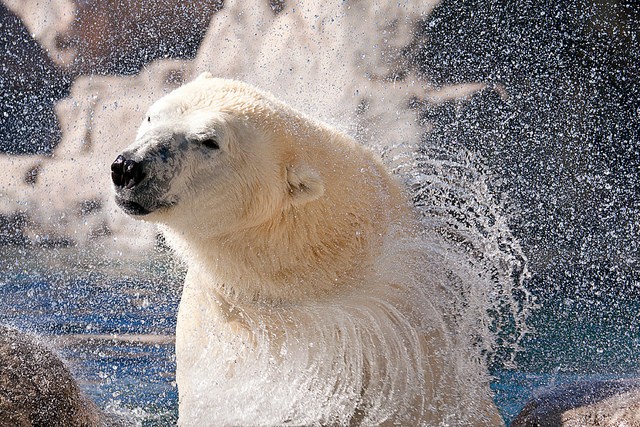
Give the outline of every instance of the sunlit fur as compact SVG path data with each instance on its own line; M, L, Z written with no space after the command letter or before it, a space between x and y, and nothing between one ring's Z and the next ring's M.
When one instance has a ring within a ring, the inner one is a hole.
M136 143L125 153L145 162L147 181L140 184L143 190L119 194L155 209L145 219L159 223L168 241L189 266L179 310L176 343L181 425L497 425L502 424L491 399L485 367L467 339L457 335L448 318L447 299L457 277L446 248L433 232L424 231L400 184L371 153L344 134L300 114L262 92L239 82L211 78L207 73L155 103L139 131ZM221 148L211 152L196 146L202 135L215 135ZM164 152L181 160L160 159L156 145L168 147ZM153 184L154 176L161 176L162 184Z

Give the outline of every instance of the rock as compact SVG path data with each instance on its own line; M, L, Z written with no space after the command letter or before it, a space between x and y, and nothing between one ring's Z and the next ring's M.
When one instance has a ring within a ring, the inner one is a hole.
M58 122L53 110L54 103L66 95L70 80L64 72L50 60L46 53L31 36L27 29L17 17L0 2L0 87L2 87L2 102L0 109L0 152L15 154L50 154L61 137L61 133Z
M74 3L70 0L2 0L6 7L19 17L22 22L27 29L29 34L33 37L47 54L50 59L58 66L64 66L73 60L73 52L69 50L61 50L56 40L59 34L66 32L72 24L75 14L75 8Z
M222 0L200 0L186 2L182 0L166 0L144 3L133 1L104 1L56 0L44 2L31 0L21 2L14 0L5 0L9 5L27 24L34 35L48 51L54 61L74 74L134 74L148 63L161 58L189 59L194 57L197 49L206 32L212 15L222 7Z
M69 370L54 352L41 343L35 338L8 327L0 325L0 418L2 425L23 426L95 426L102 425L106 420L99 410L81 391Z
M542 392L539 396L534 397L524 408L511 424L512 427L543 427L547 426L578 427L604 426L611 427L617 426L636 427L640 426L640 380L616 380L578 383L566 385Z

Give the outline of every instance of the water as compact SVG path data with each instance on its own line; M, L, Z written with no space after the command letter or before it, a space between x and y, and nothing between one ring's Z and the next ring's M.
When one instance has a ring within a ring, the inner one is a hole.
M173 426L177 419L177 394L173 335L183 269L165 252L158 252L146 260L107 259L107 254L98 251L80 254L74 249L3 248L3 270L0 274L0 321L53 339L51 343L70 365L83 390L107 411L123 414L146 426ZM525 344L517 369L494 369L492 386L497 404L505 420L510 421L540 388L581 380L595 380L630 377L637 371L637 359L625 357L627 353L640 351L636 333L616 334L615 321L581 324L579 320L559 317L553 329L543 329L547 316L557 316L557 308L549 307L535 312L531 320L538 321L539 333ZM594 356L599 356L600 365L593 365ZM563 344L562 351L558 351L554 342ZM640 305L628 308L637 314Z
M175 381L174 334L181 279L180 269L166 253L155 253L148 259L135 262L109 259L98 249L89 252L66 249L46 250L35 248L3 248L3 269L0 275L0 323L9 324L45 337L69 364L84 391L101 407L107 411L122 414L145 425L175 425L177 418L177 389Z

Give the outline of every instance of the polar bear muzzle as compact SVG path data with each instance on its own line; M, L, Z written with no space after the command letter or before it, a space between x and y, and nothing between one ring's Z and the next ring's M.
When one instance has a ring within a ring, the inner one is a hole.
M124 155L120 153L111 166L111 176L116 192L115 200L118 206L126 213L133 216L139 216L146 215L162 207L166 207L173 204L161 201L156 188L155 191L147 186L140 185L146 177L143 162L128 158Z
M123 155L119 155L111 165L111 175L113 183L118 193L115 200L119 207L123 209L127 214L134 215L145 215L151 212L147 208L136 202L123 197L121 193L125 190L129 190L135 187L144 179L145 175L141 164L131 159L126 159Z

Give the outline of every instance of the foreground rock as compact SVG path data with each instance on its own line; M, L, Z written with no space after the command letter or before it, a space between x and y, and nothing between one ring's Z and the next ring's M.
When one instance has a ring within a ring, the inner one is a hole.
M512 427L562 426L567 427L607 427L622 426L629 427L640 426L640 380L604 381L572 384L549 390L531 400L511 424Z
M15 426L91 426L124 425L121 420L104 415L81 391L69 370L54 352L41 343L35 338L0 324L0 424Z

